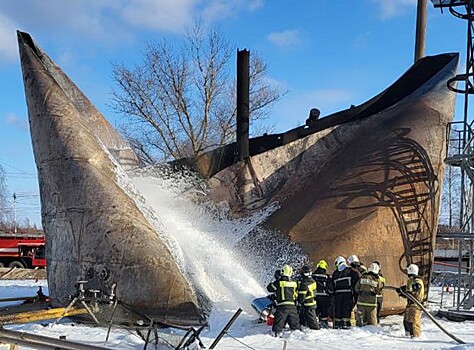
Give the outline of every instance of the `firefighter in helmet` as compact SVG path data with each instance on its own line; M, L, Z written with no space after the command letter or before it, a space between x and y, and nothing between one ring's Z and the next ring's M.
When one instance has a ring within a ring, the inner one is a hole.
M332 284L334 292L335 313L334 318L334 328L350 329L351 325L350 321L351 313L354 303L354 288L359 277L355 270L348 266L345 258L339 255L335 260L335 270L332 276Z
M400 296L405 297L404 294L408 294L421 303L424 299L424 285L423 281L419 276L419 267L415 264L410 264L407 268L408 281L406 285L396 289ZM419 337L421 334L421 308L408 298L403 322L406 335L412 337Z
M299 317L296 305L297 291L297 282L290 279L293 273L292 267L285 264L281 270L281 275L279 279L267 286L267 290L272 293L275 293L275 307L274 322L272 328L275 336L280 336L284 328L286 323L288 323L291 330L299 330L300 328Z
M357 302L357 326L373 325L378 325L377 316L377 295L381 293L383 286L378 274L379 272L379 265L375 263L371 263L368 268L367 272L363 273L356 285L355 290L359 296Z
M312 276L315 281L317 285L316 296L316 313L319 318L319 321L321 328L328 328L328 320L329 312L331 305L331 295L329 294L331 278L327 273L328 265L325 260L320 260L317 264Z
M360 261L357 255L350 255L347 259L348 264L354 269L359 272L360 275L365 272L367 271L367 269Z
M303 266L301 270L301 277L300 282L298 288L298 300L300 320L300 324L316 330L320 329L316 313L316 301L315 296L317 287L316 283L312 277L311 270L309 266Z
M366 267L361 263L358 257L358 256L353 254L348 257L347 260L348 263L353 270L354 272L354 276L356 276L355 282L352 287L355 287L355 283L359 280L362 274L363 273L367 271ZM354 292L353 295L354 296L353 300L353 304L351 310L351 314L350 321L352 326L356 326L356 317L357 311L356 309L358 294Z

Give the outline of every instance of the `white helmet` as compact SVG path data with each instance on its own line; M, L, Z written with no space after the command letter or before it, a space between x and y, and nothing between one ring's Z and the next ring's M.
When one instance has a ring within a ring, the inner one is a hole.
M338 256L335 260L334 264L335 266L336 267L337 267L342 264L346 264L346 259L342 256Z
M350 264L356 263L360 263L359 258L355 255L351 255L347 258L347 262Z
M380 270L379 265L376 263L374 262L370 264L367 271L370 272L375 273L373 274L378 274Z
M415 264L410 264L407 268L407 274L410 275L418 275L419 271L419 267Z

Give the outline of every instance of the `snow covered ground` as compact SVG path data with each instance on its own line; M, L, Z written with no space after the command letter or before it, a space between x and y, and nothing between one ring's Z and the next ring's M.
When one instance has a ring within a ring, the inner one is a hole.
M152 176L140 176L133 179L134 185L155 213L171 239L174 247L179 247L175 257L188 279L202 291L213 305L211 314L208 320L209 327L202 332L201 338L205 346L209 347L236 310L242 308L243 312L216 348L224 350L243 349L268 350L279 349L295 350L302 349L396 349L474 349L474 322L469 321L458 323L440 320L441 324L450 332L470 345L459 345L440 330L424 315L422 321L423 333L421 339L411 339L404 336L401 316L391 316L384 319L379 327L370 326L348 330L308 330L283 333L282 338L273 338L270 326L256 323L257 315L250 306L252 299L266 295L264 286L272 277L274 269L262 268L265 283L245 268L247 256L240 256L234 244L260 223L272 211L263 211L243 220L232 220L204 205L199 205L188 199L183 190L187 187L175 179L165 180ZM57 338L64 335L69 340L103 347L108 329L77 324L64 318L60 324L52 326L51 322L39 322L5 327L10 329ZM35 295L39 286L43 286L43 293L48 294L46 281L0 280L0 298ZM112 349L136 350L144 348L144 341L133 332L114 327L106 347ZM429 300L435 302L429 306L435 310L441 298L440 287L435 287L430 290ZM159 331L162 339L179 338L177 334L170 330ZM295 262L297 256L288 256L288 261ZM158 350L171 348L163 345ZM147 348L154 349L154 345Z
M474 349L474 321L467 321L459 323L442 320L438 320L446 329L465 342L472 344L460 345L446 335L427 317L423 315L422 322L423 335L418 339L405 338L402 323L402 316L391 316L384 318L378 327L368 326L360 328L355 327L350 330L323 330L315 331L307 329L303 331L288 332L284 334L282 338L274 338L270 333L270 326L255 323L257 315L249 309L247 305L241 305L249 311L243 313L229 331L229 336L225 336L218 345L217 349L229 350L250 348L259 350L282 349L286 342L286 349L312 349L316 348L333 349L418 349L450 349L455 350ZM104 346L107 330L103 328L83 326L66 319L59 324L54 326L46 322L10 326L6 328L52 337L66 336L66 339L99 346ZM29 296L34 296L39 286L43 286L43 290L47 292L46 281L31 281L11 280L9 281L0 281L0 297ZM226 310L222 303L216 306L209 320L210 327L204 331L201 338L204 344L209 347L219 332L230 318L235 310ZM143 349L144 343L141 338L131 332L121 329L113 329L112 333L106 347L113 349ZM434 287L430 289L429 301L440 302L440 287ZM430 310L436 310L437 304L429 303ZM170 349L163 346L159 349ZM149 350L155 347L149 346Z

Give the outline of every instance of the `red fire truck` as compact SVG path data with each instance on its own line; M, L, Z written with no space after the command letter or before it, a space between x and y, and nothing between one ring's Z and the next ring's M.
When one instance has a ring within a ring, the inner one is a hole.
M45 237L43 233L10 233L0 232L0 267L4 267L33 268L37 267L42 268L46 267L45 250Z

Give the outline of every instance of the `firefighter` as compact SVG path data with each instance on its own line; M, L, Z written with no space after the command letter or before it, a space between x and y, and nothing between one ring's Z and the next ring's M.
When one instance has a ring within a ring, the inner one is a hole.
M309 266L303 266L301 270L301 279L298 288L298 300L300 320L300 324L309 327L310 329L319 330L320 328L317 317L316 312L316 301L315 296L317 285L315 281L312 277L311 270Z
M320 328L328 328L328 320L329 312L331 304L331 296L329 293L330 287L329 283L331 282L330 277L327 273L328 264L325 260L321 260L316 264L316 269L313 273L313 278L317 284L316 297L316 313L319 318Z
M360 279L361 275L367 271L366 267L362 264L357 256L358 255L350 255L347 259L348 263L355 273L354 276L358 276L354 284L353 285L355 288L355 283ZM354 292L354 296L353 305L351 311L351 316L350 321L352 326L356 326L356 320L357 310L356 310L358 294Z
M350 329L351 325L350 321L351 313L354 303L354 288L359 278L357 274L352 268L348 266L344 257L338 256L335 261L335 265L336 269L332 276L332 285L334 293L335 312L334 317L334 328Z
M424 299L424 284L422 279L418 276L419 268L416 264L410 264L407 268L408 281L406 286L402 286L396 289L400 296L404 297L402 292L409 294L421 303ZM403 323L406 335L412 337L420 337L421 333L421 308L409 299L407 299L407 306L405 311Z
M275 308L274 321L272 329L276 337L280 336L287 322L289 325L291 330L299 330L300 328L299 317L296 305L297 292L297 282L291 280L293 270L291 266L285 265L281 270L281 277L276 281L267 285L267 290L272 293L275 293Z
M270 310L269 314L273 317L275 310L276 304L275 306L276 300L276 293L274 292L275 288L274 286L278 285L278 283L281 277L281 269L277 269L274 274L274 281L272 282L267 285L267 289L271 294L266 297L272 301L271 307L270 305Z
M380 293L381 294L377 294L377 322L380 323L382 306L383 302L383 288ZM380 281L385 285L386 284L386 280L383 275L381 269L381 265L379 261L374 261L379 267L379 273L378 273Z
M379 265L375 263L371 263L368 268L367 272L363 273L356 285L355 290L359 296L357 302L357 326L373 325L378 325L377 316L377 295L381 293L383 285L379 277Z
M358 255L350 255L347 259L348 264L354 269L359 272L360 276L361 274L367 271L367 268L362 264L357 256Z

